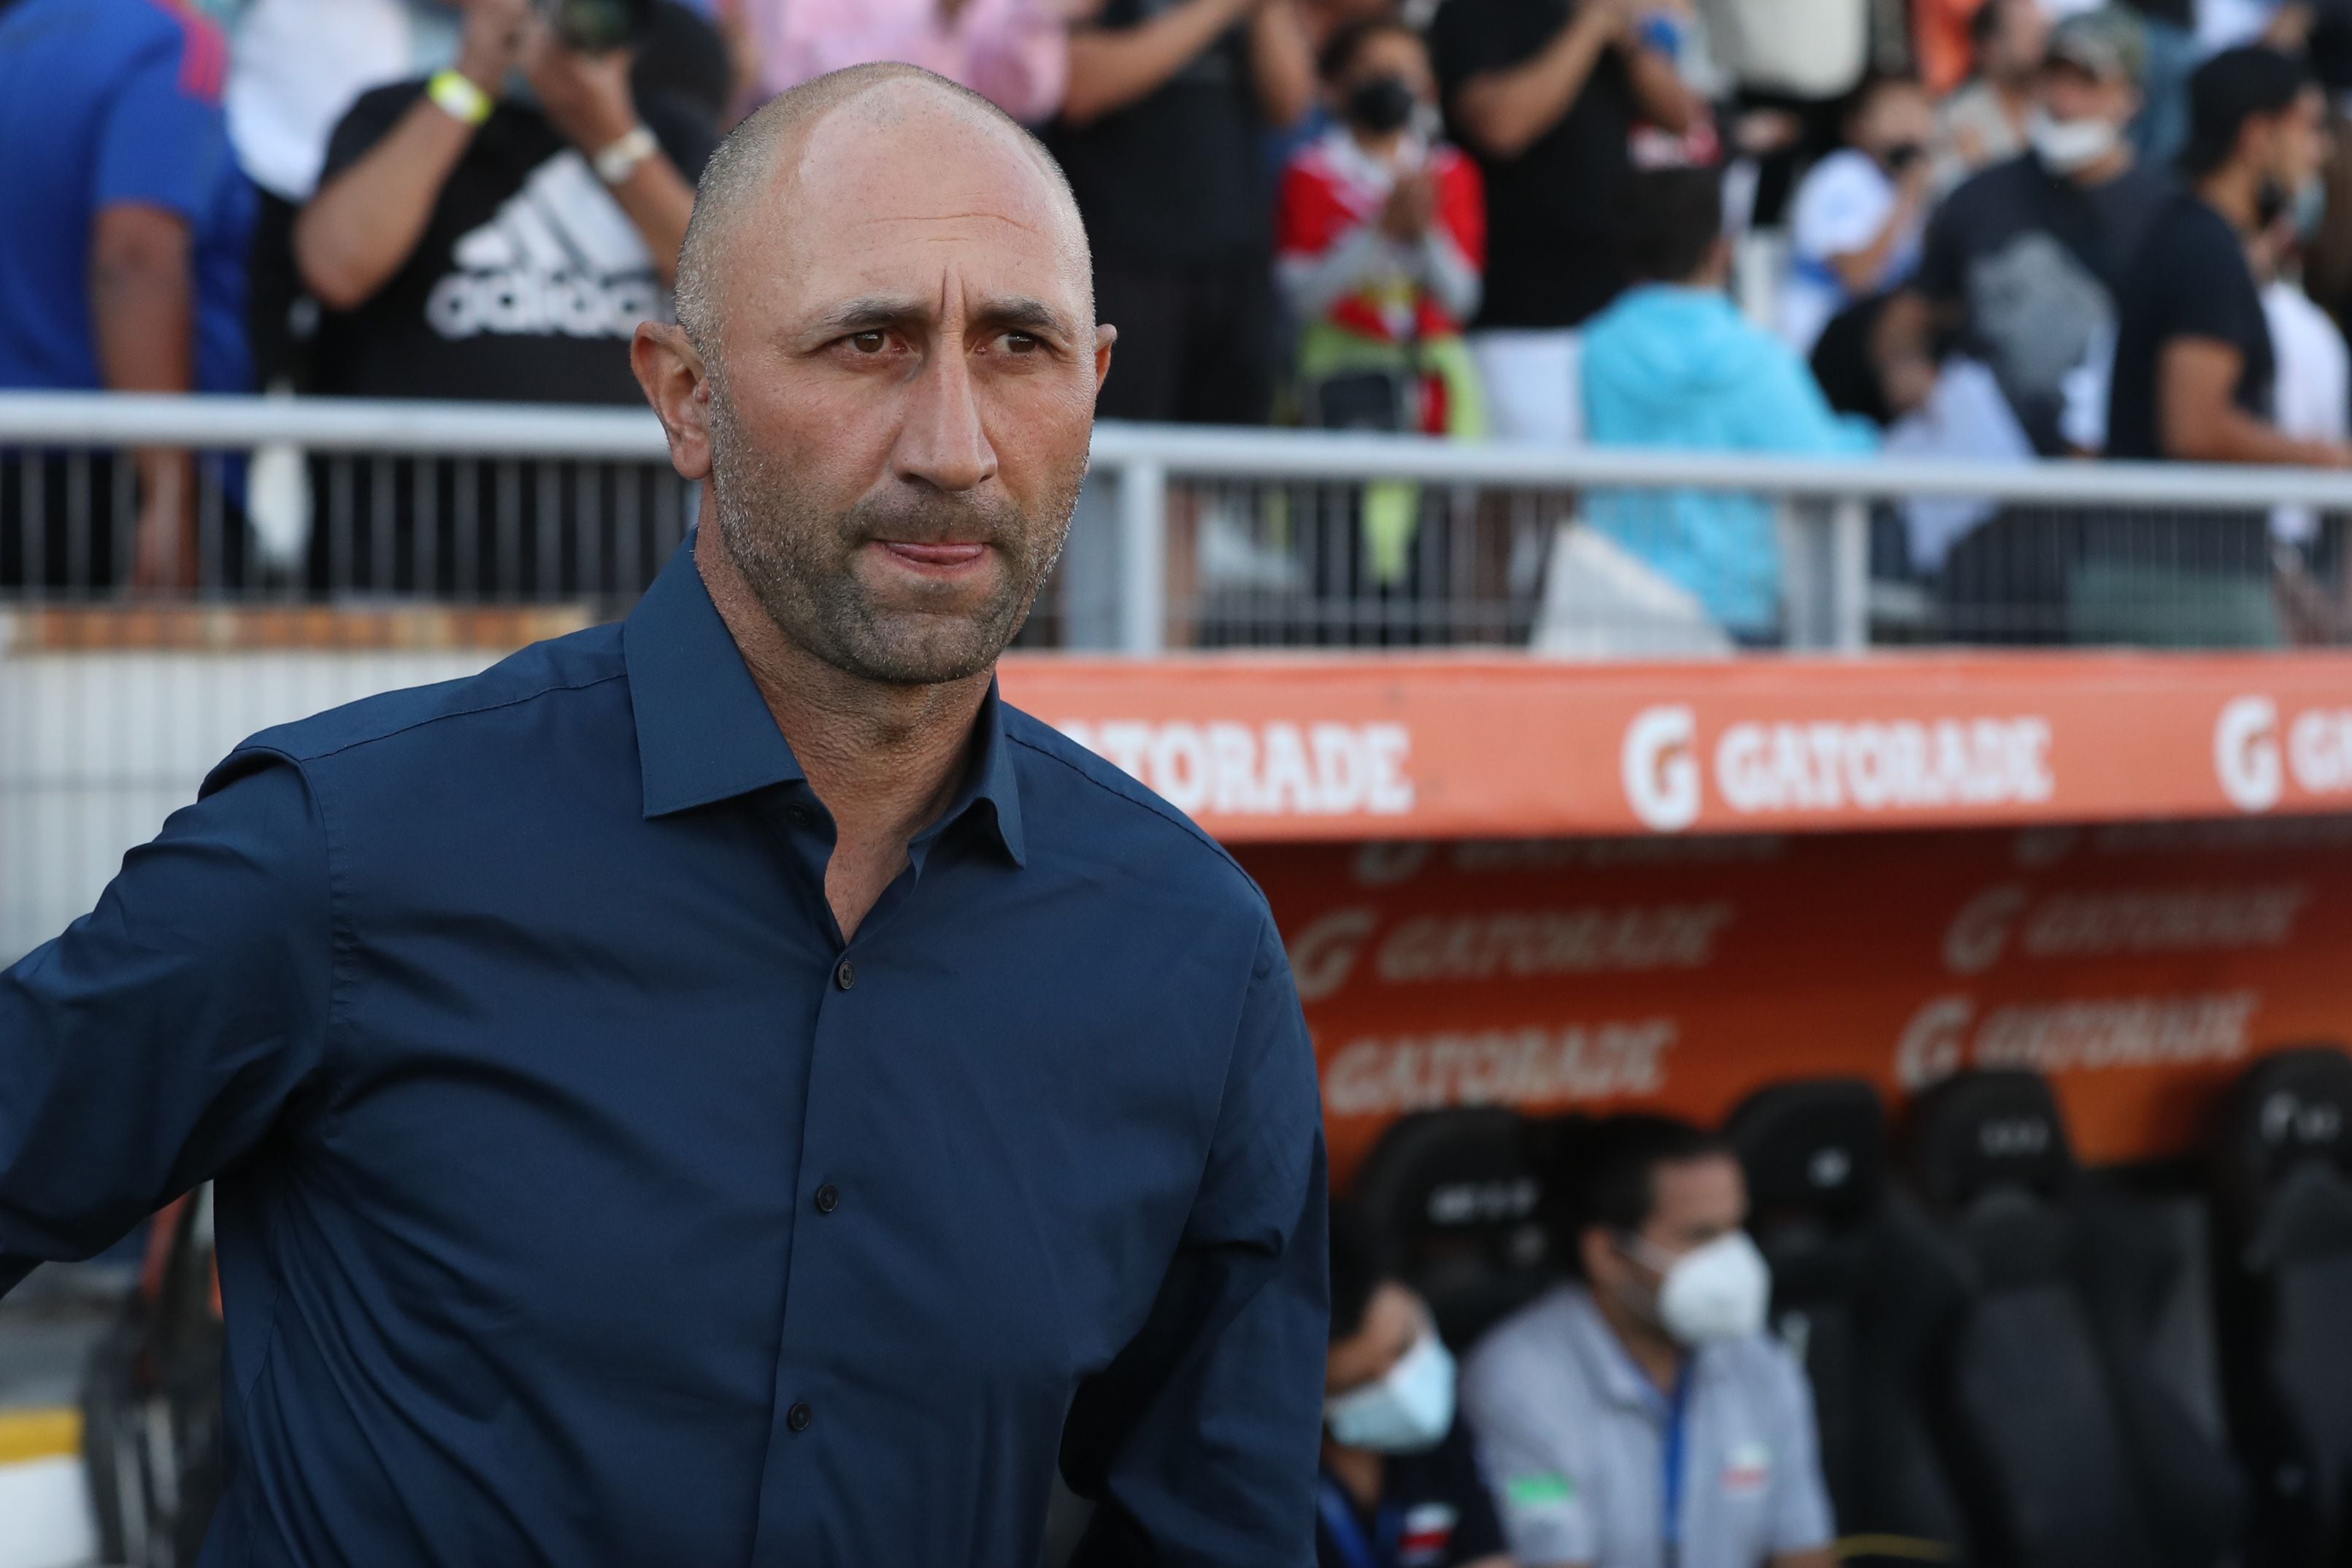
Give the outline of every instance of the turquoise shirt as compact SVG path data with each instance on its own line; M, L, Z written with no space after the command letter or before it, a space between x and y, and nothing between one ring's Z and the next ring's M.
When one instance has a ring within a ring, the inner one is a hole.
M1596 445L1706 451L1809 455L1861 454L1875 448L1875 435L1866 423L1833 413L1804 362L1780 339L1748 323L1719 290L1650 283L1626 291L1587 327L1581 353L1587 429ZM1588 501L1587 519L1602 533L1694 595L1727 630L1752 637L1770 635L1780 624L1780 570L1773 500L1762 496L1687 490L1598 491Z

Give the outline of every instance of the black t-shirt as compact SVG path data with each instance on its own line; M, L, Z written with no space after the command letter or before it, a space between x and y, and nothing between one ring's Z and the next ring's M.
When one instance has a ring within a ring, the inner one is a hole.
M2064 450L2060 429L2064 379L2116 325L2116 300L2152 225L2169 202L2176 186L2168 175L2151 166L2135 164L2115 179L2087 188L2052 174L2031 153L1987 169L1954 190L1929 224L1915 285L1935 302L1959 307L1965 347L1990 367L2031 439L2045 457Z
M2266 421L2273 416L2275 360L2262 303L2239 232L2220 213L2190 192L2178 192L2150 226L2122 291L2110 398L2107 456L2126 460L2165 458L2158 421L2158 376L2165 345L2180 337L2216 340L2238 348L2243 360L2232 399L2242 411Z
M629 366L628 342L638 321L668 316L671 302L639 233L586 160L536 109L501 101L448 177L417 247L391 279L359 307L322 317L318 345L320 391L343 395L632 405L643 400ZM370 91L354 104L332 134L321 183L347 170L385 136L425 91L424 81L409 81ZM688 182L696 181L717 142L705 120L659 97L640 101L640 114Z
M1490 243L1478 327L1544 328L1575 326L1607 305L1627 281L1622 259L1622 209L1630 181L1629 139L1636 118L1631 81L1617 50L1605 50L1569 110L1522 153L1507 160L1486 156L1456 127L1455 139L1472 151L1485 177ZM1572 0L1446 0L1432 24L1430 36L1436 75L1449 107L1469 79L1524 64L1552 42L1574 14Z
M1148 97L1082 127L1056 121L1045 136L1070 179L1097 255L1131 264L1182 266L1270 259L1273 243L1273 193L1260 142L1267 129L1255 100L1246 26L1236 25ZM1108 0L1096 24L1118 31L1141 25L1186 0Z
M1370 1551L1376 1568L1452 1568L1506 1552L1501 1529L1478 1467L1467 1427L1458 1420L1443 1443L1424 1453L1387 1456L1383 1468L1383 1494L1380 1509L1370 1515L1355 1506L1351 1494L1327 1472L1321 1479L1317 1536L1318 1568L1364 1568L1337 1539L1326 1510L1344 1506L1356 1521L1358 1543ZM1397 1543L1393 1558L1381 1555L1382 1539L1392 1536Z

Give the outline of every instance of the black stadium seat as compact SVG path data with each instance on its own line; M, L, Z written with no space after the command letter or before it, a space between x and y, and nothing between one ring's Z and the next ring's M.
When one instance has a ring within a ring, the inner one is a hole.
M1549 1282L1541 1215L1541 1182L1529 1147L1528 1124L1508 1109L1484 1107L1428 1111L1405 1117L1385 1131L1348 1191L1368 1221L1392 1246L1399 1274L1428 1300L1443 1338L1458 1350L1536 1294Z
M1935 1427L1967 1518L1977 1561L1990 1568L2205 1568L2234 1561L2241 1504L2233 1473L2160 1378L2150 1346L2155 1320L2181 1265L2178 1247L2151 1215L2077 1169L2052 1094L2040 1078L2020 1070L1968 1072L1929 1089L1914 1107L1910 1158L1919 1187L1970 1269L1970 1300L1937 1366Z
M1961 1519L1927 1429L1924 1402L1934 1355L1948 1333L1962 1300L1961 1268L1908 1199L1887 1189L1885 1118L1877 1090L1864 1079L1839 1079L1780 1084L1759 1090L1733 1112L1725 1130L1746 1171L1751 1203L1751 1229L1773 1272L1773 1328L1803 1361L1813 1388L1823 1470L1839 1523L1843 1561L1956 1561L1961 1553Z
M2337 1047L2285 1051L2249 1068L2225 1100L2214 1149L2217 1209L2216 1316L2221 1331L2224 1388L2234 1436L2254 1480L2258 1568L2314 1568L2352 1563L2352 1057Z

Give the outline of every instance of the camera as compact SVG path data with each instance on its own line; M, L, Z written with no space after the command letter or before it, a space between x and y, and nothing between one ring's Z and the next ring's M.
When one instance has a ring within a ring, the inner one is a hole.
M550 21L562 45L574 50L592 54L610 52L639 41L651 25L654 0L541 0L541 9Z

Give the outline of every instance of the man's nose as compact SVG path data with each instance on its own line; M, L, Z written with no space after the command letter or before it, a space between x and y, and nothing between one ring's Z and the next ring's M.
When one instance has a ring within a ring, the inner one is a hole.
M899 478L924 482L946 493L959 493L973 489L997 474L998 459L982 421L969 364L961 345L951 344L920 370L910 390L911 399L894 458Z

